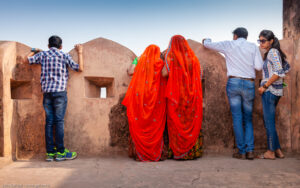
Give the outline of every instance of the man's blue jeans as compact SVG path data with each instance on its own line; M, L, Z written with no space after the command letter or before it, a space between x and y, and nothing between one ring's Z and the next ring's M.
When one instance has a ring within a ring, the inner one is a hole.
M269 90L268 92L264 92L262 96L263 111L264 123L266 129L267 135L268 150L274 151L281 148L280 147L280 146L278 137L275 125L275 117L276 107L279 101L280 97L280 96L273 95Z
M236 144L240 154L244 154L247 152L252 152L254 149L254 138L253 131L252 116L253 104L255 96L255 86L254 81L240 79L238 78L229 78L227 84L226 88L231 110L233 122L233 127L235 136Z
M64 118L66 110L67 104L67 93L68 92L65 91L61 92L44 93L43 100L43 105L45 110L46 116L45 135L46 143L46 147L47 153L54 153L54 147L53 130L54 124L55 126L55 144L58 152L59 152L63 153L65 148L64 147Z

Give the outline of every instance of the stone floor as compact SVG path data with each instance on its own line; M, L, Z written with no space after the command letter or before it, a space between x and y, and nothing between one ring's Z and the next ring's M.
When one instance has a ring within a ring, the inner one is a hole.
M154 163L145 163L133 161L125 156L105 157L79 157L75 160L71 161L57 162L45 162L41 160L19 161L8 164L0 169L0 186L7 188L18 187L34 188L51 187L78 187L82 188L97 187L153 187L157 188L162 187L232 187L273 187L300 187L300 155L288 155L285 159L269 160L265 160L257 159L253 161L233 159L230 155L210 154L200 159L192 161L178 161L170 160Z

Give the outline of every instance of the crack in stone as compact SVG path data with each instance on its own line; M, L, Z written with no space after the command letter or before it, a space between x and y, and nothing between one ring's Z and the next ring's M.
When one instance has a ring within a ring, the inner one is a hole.
M192 179L191 185L194 185L195 182L199 180L200 180L201 176L201 171L198 176L196 178Z

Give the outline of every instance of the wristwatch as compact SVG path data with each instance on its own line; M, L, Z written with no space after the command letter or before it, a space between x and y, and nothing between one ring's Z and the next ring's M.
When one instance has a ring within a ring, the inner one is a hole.
M35 52L33 53L35 54L41 51L40 49L36 48L31 48L31 52Z
M267 87L265 83L262 87L266 89L268 89L268 85Z

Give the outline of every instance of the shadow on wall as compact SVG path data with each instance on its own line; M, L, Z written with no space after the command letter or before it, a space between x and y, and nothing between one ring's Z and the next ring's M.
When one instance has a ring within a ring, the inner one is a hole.
M30 48L21 44L17 44L16 64L12 71L11 84L11 98L13 101L13 115L11 129L11 133L12 140L15 144L12 145L12 155L14 159L33 158L37 156L42 153L45 153L44 124L45 116L42 105L42 96L40 84L40 75L41 69L39 65L32 65L24 64L22 58L26 56L30 50Z
M114 105L111 109L109 116L109 127L111 140L110 141L110 145L114 147L115 146L125 149L128 149L129 130L128 117L127 119L126 108L125 106L121 104L125 96L125 94L121 94L119 98L118 104Z
M232 122L229 105L226 94L226 84L227 78L226 71L225 60L223 56L216 52L203 47L201 43L191 40L187 40L190 46L199 60L200 61L202 76L202 82L204 95L203 102L204 109L202 127L204 138L203 144L204 150L221 151L231 149L234 147L234 140L233 133Z

